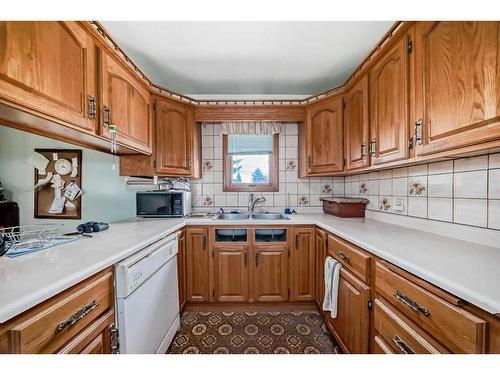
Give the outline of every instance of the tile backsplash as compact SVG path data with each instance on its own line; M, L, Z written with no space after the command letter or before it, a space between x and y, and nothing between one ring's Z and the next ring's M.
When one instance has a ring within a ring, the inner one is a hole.
M369 199L368 210L415 217L500 230L500 154L494 154L483 156L465 158L363 174L345 177L345 196L362 197Z
M344 196L344 177L322 177L298 178L298 124L282 124L279 142L279 191L274 193L255 193L255 195L265 197L266 201L262 206L280 210L286 206L286 199L288 192L290 197L290 206L294 208L315 207L319 209L321 205L320 196ZM203 170L202 179L192 180L193 204L194 208L222 207L226 208L247 207L248 201L248 193L223 192L222 151L222 138L220 134L220 124L207 124L202 126L202 164Z
M279 164L279 191L274 193L256 193L256 196L265 196L266 202L261 206L279 210L286 206L286 195L290 193L290 206L298 211L315 210L320 211L322 204L320 200L322 196L338 196L361 197L369 199L368 210L392 214L408 216L500 230L500 153L483 156L465 158L341 177L320 177L298 178L298 124L287 124L282 126L280 137ZM223 207L228 208L247 207L249 193L223 193L222 150L222 139L220 135L220 125L214 124L202 125L202 144L203 172L202 179L192 180L193 208Z

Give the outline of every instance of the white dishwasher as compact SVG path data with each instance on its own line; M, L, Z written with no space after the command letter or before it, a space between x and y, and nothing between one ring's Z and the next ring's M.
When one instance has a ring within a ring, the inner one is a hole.
M152 244L116 265L117 316L120 333L120 353L150 354L166 352L180 325L177 270L177 262L178 244L176 235L171 235Z

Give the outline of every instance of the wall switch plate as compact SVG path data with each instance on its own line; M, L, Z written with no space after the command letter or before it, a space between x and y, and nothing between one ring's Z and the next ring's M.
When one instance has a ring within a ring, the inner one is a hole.
M393 210L393 211L398 212L404 212L405 209L404 204L404 200L401 198L396 198L394 203Z

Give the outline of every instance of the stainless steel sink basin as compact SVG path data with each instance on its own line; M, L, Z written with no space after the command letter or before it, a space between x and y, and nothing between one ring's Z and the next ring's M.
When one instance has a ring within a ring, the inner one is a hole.
M224 213L216 216L216 219L219 220L242 220L249 219L249 214L247 213Z
M252 215L252 219L261 220L288 220L288 217L280 213L253 213Z
M222 213L224 214L219 214L214 218L217 220L245 220L249 219L262 220L288 220L288 217L280 213L253 213L251 216L247 213Z

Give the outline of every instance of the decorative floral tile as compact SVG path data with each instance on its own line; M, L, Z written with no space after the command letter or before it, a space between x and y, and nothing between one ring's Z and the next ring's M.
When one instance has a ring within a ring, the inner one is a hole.
M424 185L418 182L414 181L410 182L409 190L409 194L411 195L418 196L422 195L423 193L426 189Z
M380 203L379 208L380 210L386 212L390 210L391 206L390 199L386 197L384 197L380 199Z
M362 194L367 194L368 191L367 184L363 182L364 183L360 183L359 188L359 193Z
M305 196L300 196L298 200L298 205L301 206L308 206L309 204L309 198Z
M321 189L322 195L330 195L332 192L332 186L330 184L327 184L323 185Z
M211 160L204 160L203 163L203 170L212 170L213 168L213 164Z
M297 164L295 160L290 160L288 161L287 161L286 165L286 169L289 170L295 170L297 168Z
M206 196L204 199L203 204L205 206L214 206L214 201L213 197L209 196Z

